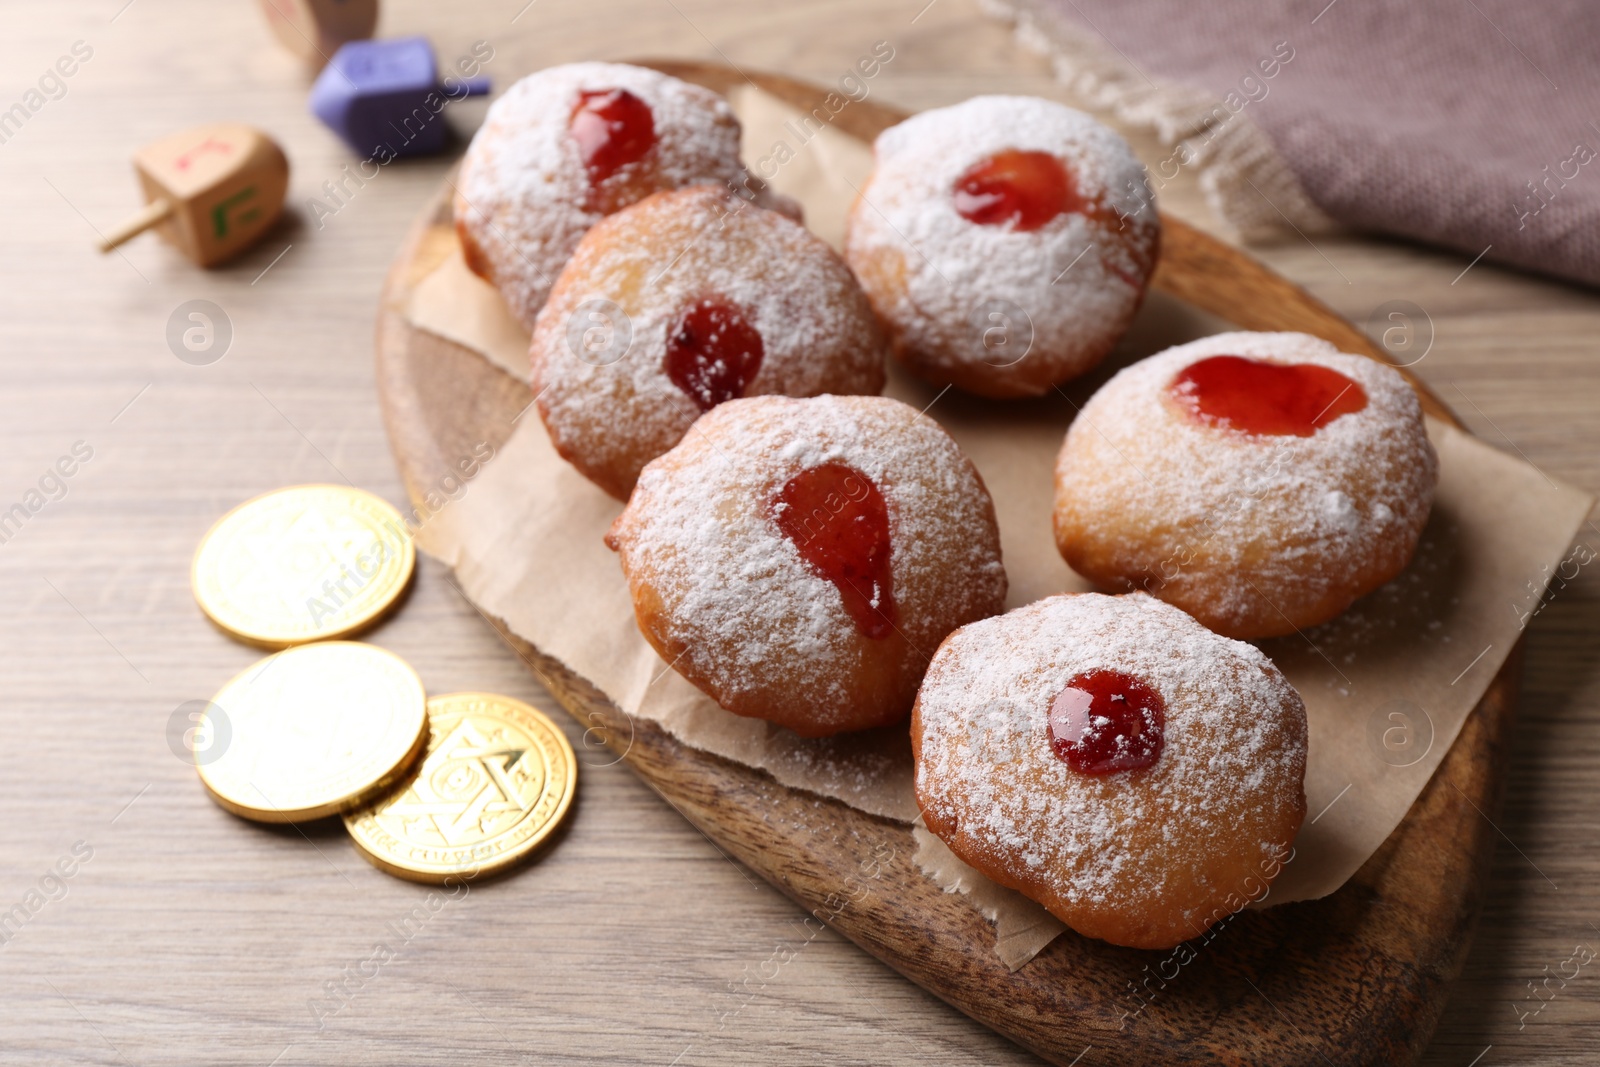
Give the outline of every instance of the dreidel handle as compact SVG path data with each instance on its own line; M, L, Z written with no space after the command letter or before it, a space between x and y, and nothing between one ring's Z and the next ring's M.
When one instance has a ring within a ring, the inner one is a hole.
M174 208L172 202L164 198L155 198L145 208L103 237L99 244L99 250L103 253L107 253L136 236L161 223L172 215Z

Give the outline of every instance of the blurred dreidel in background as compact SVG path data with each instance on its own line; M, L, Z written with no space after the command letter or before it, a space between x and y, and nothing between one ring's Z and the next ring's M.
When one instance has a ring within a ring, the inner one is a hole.
M136 152L133 163L148 205L143 211L104 237L99 248L105 253L152 227L203 268L219 264L246 250L262 236L280 214L288 187L289 163L279 146L260 130L238 123L215 123L183 130L148 145Z
M274 33L283 45L314 68L320 68L339 47L348 42L372 37L378 21L378 0L258 0Z
M352 42L342 46L314 83L310 99L310 110L362 157L382 154L389 158L426 155L440 152L447 145L449 130L441 115L446 102L488 93L491 83L484 77L439 79L433 47L421 36L389 40Z

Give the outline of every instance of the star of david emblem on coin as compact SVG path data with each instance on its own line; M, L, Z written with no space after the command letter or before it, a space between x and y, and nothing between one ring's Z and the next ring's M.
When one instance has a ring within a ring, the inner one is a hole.
M479 721L465 718L437 747L442 760L426 769L406 794L387 808L386 814L403 819L408 840L454 846L494 835L518 821L537 801L544 779L542 763L520 740L509 738L504 728L485 734Z
M416 774L384 801L345 817L346 826L359 848L378 867L405 879L434 882L471 878L503 870L533 851L560 823L571 803L577 768L574 754L563 733L540 712L521 702L490 694L463 693L429 699L428 710L432 734L428 753Z

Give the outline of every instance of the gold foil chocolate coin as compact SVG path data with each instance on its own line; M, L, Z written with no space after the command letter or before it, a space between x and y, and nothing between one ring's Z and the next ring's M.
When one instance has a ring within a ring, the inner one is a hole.
M200 607L220 628L248 643L274 648L350 635L375 622L394 605L412 576L416 551L399 511L371 493L346 486L305 484L274 491L245 502L222 517L203 538L192 563L192 586Z
M519 701L491 694L471 692L434 697L428 703L431 736L428 753L414 776L391 795L368 808L345 815L345 824L359 849L380 869L407 880L436 883L487 875L505 869L528 855L560 825L574 796L577 767L574 752L561 730L539 711Z
M201 716L226 718L227 747L196 764L201 781L219 804L234 814L264 822L299 822L351 810L383 794L416 765L428 743L427 700L421 680L408 664L383 648L355 642L324 642L292 648L265 658L232 679L216 695ZM211 723L201 722L198 728L211 737Z

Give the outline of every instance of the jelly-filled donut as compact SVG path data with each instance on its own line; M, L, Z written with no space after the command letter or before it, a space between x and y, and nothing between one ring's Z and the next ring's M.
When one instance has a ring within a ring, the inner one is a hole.
M804 399L761 397L728 401L702 416L679 445L646 466L630 499L605 540L621 557L640 629L662 659L731 713L765 719L812 738L903 721L933 650L951 629L1002 610L1006 585L993 504L978 472L937 422L887 397L827 396Z
M1237 333L1217 335L1166 350L1120 371L1088 401L1067 434L1055 471L1054 531L1061 554L1076 571L1108 590L1144 590L1183 609L1220 634L1246 639L1283 635L1327 621L1399 573L1409 563L1430 511L1438 470L1416 393L1397 371L1370 358L1341 353L1328 342L1300 333Z
M584 233L599 219L654 192L700 183L744 186L739 154L740 126L726 100L711 91L649 69L621 64L585 62L547 68L520 80L493 104L463 158L454 204L455 224L469 268L498 287L514 314L530 329L553 283Z
M926 824L956 855L995 881L1030 896L1078 933L1135 948L1168 948L1202 934L1209 926L1268 894L1271 882L1293 855L1292 844L1307 810L1303 788L1308 736L1303 702L1271 661L1255 647L1214 634L1179 610L1143 594L1109 596L1093 593L1058 595L962 628L944 640L927 671L911 721L916 790Z
M826 244L790 219L711 186L655 194L597 224L581 241L536 322L531 351L533 383L542 417L558 452L608 493L625 500L645 464L674 446L702 413L729 399L757 395L877 394L884 385L884 341L874 316L848 267Z
M1140 304L1157 258L1160 227L1141 165L1120 136L1082 112L1032 97L980 96L954 106L927 111L881 133L875 145L875 168L850 214L845 254L890 332L893 352L909 369L935 384L950 383L979 395L1004 398L1040 395L1095 366L1122 337Z

